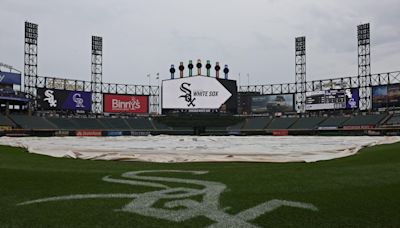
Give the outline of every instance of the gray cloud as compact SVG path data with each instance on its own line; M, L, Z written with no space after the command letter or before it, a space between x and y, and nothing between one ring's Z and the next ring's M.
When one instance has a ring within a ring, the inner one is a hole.
M398 61L400 57L400 22L397 17L400 7L397 0L333 1L324 0L320 1L314 0L295 1L285 0L221 0L217 1L171 0L167 1L159 0L138 1L120 0L116 1L98 0L67 1L36 0L3 0L0 9L0 51L0 60L23 70L23 22L27 20L39 24L39 74L90 80L90 35L104 36L104 81L137 84L148 83L146 74L154 75L159 71L162 78L169 78L168 69L170 65L185 61L198 59L216 61L229 65L231 69L231 77L237 79L240 72L242 84L247 84L246 74L250 74L250 84L294 82L294 37L303 35L307 36L307 79L315 79L353 75L357 73L356 25L370 21L372 41L372 72L399 70Z

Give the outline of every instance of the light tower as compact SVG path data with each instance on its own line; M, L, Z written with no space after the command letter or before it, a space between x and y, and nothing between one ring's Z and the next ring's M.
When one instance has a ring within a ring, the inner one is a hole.
M371 84L371 77L370 54L370 23L365 23L367 24L362 24L357 26L358 50L358 81L360 89L360 108L365 109L371 109L371 92L369 88Z
M101 113L102 111L102 59L103 48L102 41L102 37L94 36L92 36L92 44L91 67L91 79L92 101L92 112L95 113Z
M306 80L306 39L304 36L300 37L295 38L295 73L296 95L296 100L295 98L296 108L297 112L302 113L306 112L305 111L305 106Z
M24 88L25 92L29 94L32 97L34 97L34 91L37 81L37 67L38 59L37 55L38 51L38 25L30 22L25 22L25 28L24 51Z

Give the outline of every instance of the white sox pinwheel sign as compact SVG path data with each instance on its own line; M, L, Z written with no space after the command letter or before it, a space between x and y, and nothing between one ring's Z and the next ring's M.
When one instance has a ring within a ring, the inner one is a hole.
M202 76L197 76L193 77L190 77L167 80L163 81L162 88L162 109L218 109L233 95L215 78L208 77Z

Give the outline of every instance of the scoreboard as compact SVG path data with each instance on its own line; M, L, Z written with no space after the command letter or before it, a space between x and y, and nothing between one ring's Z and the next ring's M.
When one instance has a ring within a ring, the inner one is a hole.
M344 90L328 90L326 91L320 91L306 92L306 99L305 106L306 110L314 110L335 109L346 109L346 94Z

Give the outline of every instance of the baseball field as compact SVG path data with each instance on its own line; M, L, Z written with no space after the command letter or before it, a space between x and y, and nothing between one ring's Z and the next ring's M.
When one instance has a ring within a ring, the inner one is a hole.
M107 161L96 161L51 157L29 153L23 149L4 146L0 146L0 227L206 227L400 227L400 143L365 148L353 156L334 160L309 163L162 163Z

